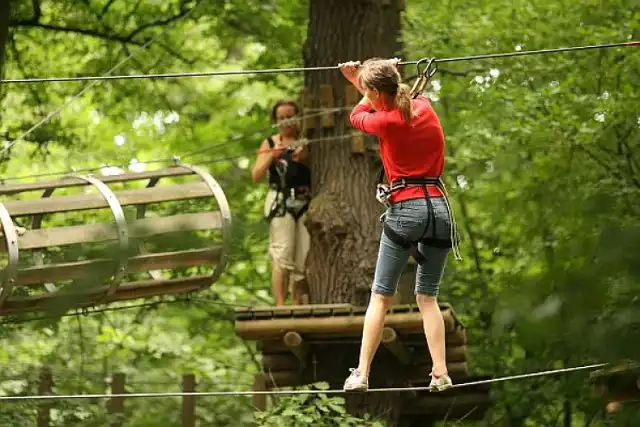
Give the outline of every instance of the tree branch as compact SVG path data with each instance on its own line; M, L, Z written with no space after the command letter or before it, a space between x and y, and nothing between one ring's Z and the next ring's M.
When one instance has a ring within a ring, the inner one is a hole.
M144 45L149 40L142 40L138 41L134 40L137 35L150 28L159 27L167 25L182 18L192 10L188 8L182 8L180 13L167 18L157 20L141 25L127 35L122 35L115 32L110 28L103 25L109 32L104 32L93 29L70 26L64 26L40 22L41 12L39 0L33 0L34 16L27 20L13 20L9 21L9 25L13 27L37 28L54 31L80 34L101 39L140 46ZM188 58L164 43L157 43L167 52L181 61L188 65L193 65L197 60ZM95 17L101 22L104 15L108 10L114 0L110 0L104 7L101 13Z
M2 73L4 60L5 48L6 43L8 35L8 29L10 21L11 5L11 0L6 0L0 3L0 74Z
M59 32L74 33L111 41L116 41L122 43L129 43L141 46L145 43L132 40L126 36L112 33L105 33L91 29L74 27L67 27L43 23L31 19L29 20L10 21L10 27L37 28Z
M171 17L154 21L144 24L140 25L137 29L131 32L127 37L130 40L138 34L146 29L160 26L164 26L178 20L188 14L192 9L183 9L180 13Z
M99 15L99 16L100 21L108 11L111 6L114 2L116 0L109 0L104 6L102 10Z

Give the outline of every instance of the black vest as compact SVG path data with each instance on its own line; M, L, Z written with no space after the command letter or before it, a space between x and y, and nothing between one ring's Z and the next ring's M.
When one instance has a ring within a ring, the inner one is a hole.
M287 163L285 178L285 188L307 187L311 187L311 173L309 168L305 165L292 159L293 151L292 149L286 149L281 156L281 159L285 160ZM280 190L281 188L281 178L276 168L275 161L270 165L269 172L269 184ZM276 145L270 136L268 139L269 147L272 148Z

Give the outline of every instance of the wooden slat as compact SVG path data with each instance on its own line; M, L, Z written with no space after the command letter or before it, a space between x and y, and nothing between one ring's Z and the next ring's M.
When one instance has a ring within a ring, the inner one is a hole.
M9 201L4 204L12 217L28 215L96 209L108 207L107 203L100 194L53 197L41 199L35 199L15 201ZM158 187L120 191L114 193L122 206L191 199L207 197L213 197L211 191L204 182L163 187Z
M207 276L195 276L183 278L158 280L146 280L127 283L120 285L117 291L103 302L105 303L160 296L176 295L194 291L211 285L211 278ZM10 297L0 308L0 316L45 310L59 307L72 308L83 306L82 301L73 299L73 294L65 293L25 297ZM106 286L94 290L97 295L107 291L108 287Z
M319 95L320 107L327 110L333 109L334 107L333 86L326 84L320 84L319 87ZM322 126L326 128L334 126L334 111L326 111L322 116L321 120Z
M174 167L165 168L154 171L149 171L137 173L126 173L118 175L103 176L97 175L96 177L101 181L105 183L124 182L164 177L169 177L184 176L193 174L193 170L179 166ZM73 179L61 179L49 181L41 181L30 183L0 185L0 194L8 195L28 191L44 190L54 188L64 188L89 185L89 182L79 179Z
M18 273L15 285L30 285L48 282L57 282L65 280L73 280L85 278L92 274L96 274L103 271L107 273L115 261L107 259L98 259L33 267L22 270ZM133 273L159 269L167 269L192 266L215 262L220 258L220 248L207 248L194 250L147 254L133 257L129 259L127 272Z
M280 335L285 331L295 331L301 334L344 334L361 333L364 322L364 315L347 315L343 316L313 317L307 318L279 318L248 320L239 321L236 317L235 328L237 335L246 340L261 340ZM420 313L415 312L411 313L389 314L385 317L385 326L391 327L403 335L405 331L422 331L423 321ZM446 333L454 332L455 326L450 310L442 311Z
M125 412L124 399L123 397L113 397L107 403L110 422L110 427L123 427L124 425ZM112 378L111 387L111 393L117 395L121 395L125 393L125 373L115 373Z
M182 427L196 427L196 398L193 394L189 395L185 394L182 399ZM191 374L185 374L183 377L183 393L194 393L196 390L196 382L195 375Z
M253 392L254 391L262 392L267 390L266 383L267 385L267 374L259 373L254 376ZM261 412L266 410L267 400L267 395L262 393L260 394L253 394L253 405L256 410Z
M322 316L333 313L336 309L342 313L346 313L350 312L352 308L351 304L340 303L336 304L302 305L296 305L277 307L271 306L239 308L235 308L235 315L238 320L243 319L278 317L294 316L297 317L312 317L315 315L320 315Z
M18 244L20 250L33 249L89 242L96 242L112 240L116 240L116 227L112 222L86 225L58 227L46 229L28 230L24 235L19 237ZM203 212L199 213L186 214L163 217L151 217L131 221L129 229L130 238L141 238L153 235L191 230L219 229L221 225L220 212Z

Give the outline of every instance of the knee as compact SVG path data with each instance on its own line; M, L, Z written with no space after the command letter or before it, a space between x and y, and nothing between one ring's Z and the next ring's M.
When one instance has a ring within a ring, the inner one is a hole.
M394 296L392 295L388 295L380 293L373 291L371 295L371 301L384 306L386 308L387 308L392 305Z
M437 299L437 297L435 296L423 294L417 294L416 296L416 300L417 304L421 310L436 307L439 309Z

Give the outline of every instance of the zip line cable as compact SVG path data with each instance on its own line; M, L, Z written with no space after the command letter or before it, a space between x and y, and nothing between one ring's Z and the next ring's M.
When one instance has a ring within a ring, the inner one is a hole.
M238 391L185 392L157 392L135 393L105 394L92 394L58 395L54 394L44 395L0 396L0 401L47 400L91 399L112 398L138 398L157 397L210 396L238 396L271 395L345 394L349 393L365 395L369 393L407 392L430 391L428 386L415 387L377 388L370 389L366 392L346 392L341 389L321 390L317 389L297 390ZM604 363L596 364L516 375L495 378L464 383L454 384L451 389L503 382L513 380L518 380L559 374L599 368L608 365Z
M96 80L150 79L155 78L204 77L236 75L280 73L294 73L316 71L338 70L339 66L320 66L316 67L303 67L247 70L215 71L165 73L94 76L60 77L0 80L0 84L36 83L53 82L66 82ZM523 56L541 54L550 54L588 50L640 46L640 41L626 42L556 48L488 54L465 56L448 58L434 59L433 63L446 63L477 60ZM399 65L408 65L417 64L423 60L414 60L410 61L399 62Z
M152 44L167 33L170 27L167 27L159 34L149 40L121 61L105 72L106 73L98 78L92 79L94 81L88 85L79 92L73 96L66 102L51 112L16 139L11 143L7 145L0 151L0 155L6 152L13 146L22 140L59 113L90 89L102 80L127 62ZM175 22L185 19L188 16L202 4L202 0L201 1Z
M338 70L339 66L309 67L278 69L247 70L203 72L124 75L118 75L114 76L108 75L125 62L162 35L169 29L165 29L165 31L155 38L149 41L102 76L70 77L39 78L31 79L18 79L0 80L0 84L5 83L15 83L75 81L94 80L93 84L88 86L71 99L31 128L20 137L0 151L1 155L14 145L62 110L96 83L95 81L121 79L158 78L212 76L245 74L278 73L330 70ZM465 56L449 58L433 59L431 63L445 63L476 60L544 54L622 47L640 46L640 41L627 42L580 46L536 50ZM425 61L425 59L400 62L400 65L418 64ZM182 19L189 15L197 6L190 10ZM40 176L47 176L58 175L58 173L54 173ZM23 177L34 177L37 175L28 175ZM188 153L185 157L196 153ZM165 161L157 161L158 164ZM7 180L18 178L7 178Z

